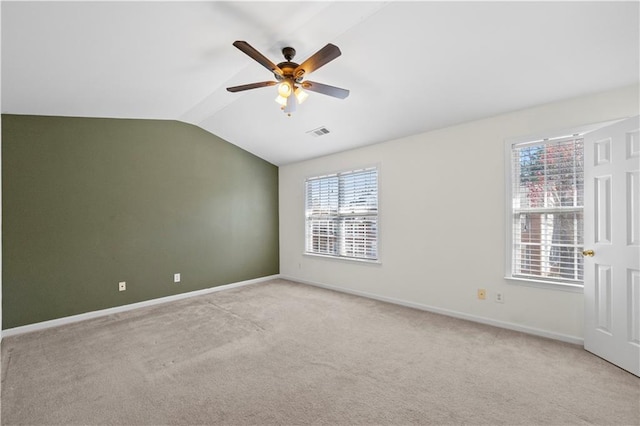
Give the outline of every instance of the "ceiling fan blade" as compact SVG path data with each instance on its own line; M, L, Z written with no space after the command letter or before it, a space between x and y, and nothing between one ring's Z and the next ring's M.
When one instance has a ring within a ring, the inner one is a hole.
M259 82L248 84L230 87L227 88L227 91L232 92L237 92L258 88L272 86L273 86L279 83L272 81L265 81L263 82Z
M259 52L245 41L236 41L232 44L253 59L272 72L279 75L283 75L283 71L275 64Z
M302 87L307 90L338 98L343 99L349 96L349 90L336 87L307 80L301 83Z
M339 48L333 44L329 43L298 66L294 72L294 75L299 76L301 70L303 75L310 73L340 56L341 52Z

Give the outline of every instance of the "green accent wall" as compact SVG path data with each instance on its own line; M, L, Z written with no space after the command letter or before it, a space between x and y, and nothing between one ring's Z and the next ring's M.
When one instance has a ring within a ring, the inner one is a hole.
M78 314L271 275L279 273L278 210L278 168L271 164L195 126L175 121L2 115L2 325L5 329ZM126 281L127 291L118 292L118 281ZM182 283L173 283L173 273L181 273Z

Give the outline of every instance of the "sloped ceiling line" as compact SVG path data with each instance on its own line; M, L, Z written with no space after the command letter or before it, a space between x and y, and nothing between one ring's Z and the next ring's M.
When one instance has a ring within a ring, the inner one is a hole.
M2 1L2 12L2 112L16 114L165 119L180 120L195 124L278 166L538 105L639 83L640 58L640 3L600 1L582 2L373 1L139 2L24 2ZM245 39L273 61L280 59L282 45L291 44L302 61L330 41L340 47L342 56L313 73L313 80L351 90L349 98L342 100L314 93L290 118L279 110L273 90L258 89L238 94L227 93L226 86L269 80L268 72L231 45L237 39ZM325 125L332 131L322 138L311 138L304 132Z

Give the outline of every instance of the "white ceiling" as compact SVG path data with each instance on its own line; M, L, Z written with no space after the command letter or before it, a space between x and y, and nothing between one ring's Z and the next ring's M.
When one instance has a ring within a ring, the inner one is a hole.
M638 83L640 62L639 2L137 2L2 2L2 113L94 117L173 119L192 123L275 164L281 165L562 99ZM225 87L274 79L267 70L231 45L236 40L245 40L275 63L282 62L281 47L292 46L298 51L294 60L299 63L329 42L340 47L343 55L310 75L312 80L349 89L351 94L345 101L315 93L289 118L275 104L276 88L270 87L232 94ZM305 132L324 125L330 134L315 138Z

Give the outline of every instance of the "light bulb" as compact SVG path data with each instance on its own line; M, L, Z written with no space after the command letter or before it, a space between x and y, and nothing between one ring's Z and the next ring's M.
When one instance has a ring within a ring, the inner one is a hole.
M285 98L286 98L290 95L292 90L291 83L288 81L283 81L278 87L278 91L279 95Z
M287 98L280 95L279 94L275 100L278 103L283 106L285 106L287 102Z

